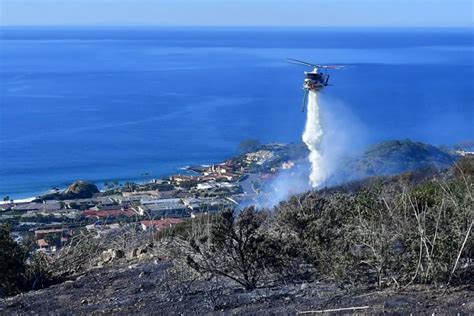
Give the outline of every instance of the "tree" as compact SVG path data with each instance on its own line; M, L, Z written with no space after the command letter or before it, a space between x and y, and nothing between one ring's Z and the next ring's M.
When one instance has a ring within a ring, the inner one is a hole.
M5 196L3 199L4 202L9 202L10 201L10 197L9 196Z
M190 180L188 181L184 181L179 184L180 187L186 189L190 189L197 186L198 182L194 180Z
M251 206L242 211L237 217L232 210L226 210L220 213L216 221L211 227L209 234L204 234L190 240L190 245L193 251L187 257L187 263L195 270L202 273L208 273L214 276L222 276L233 280L241 285L247 290L252 290L256 288L260 280L264 277L266 272L273 268L277 268L281 263L278 255L280 247L277 242L261 229L267 217L266 213L258 212Z
M239 145L239 149L244 153L246 153L254 151L258 149L260 145L260 144L259 140L255 139L246 139L248 140L243 140Z
M25 279L27 251L12 239L9 228L5 225L0 225L0 297L17 293L23 288Z

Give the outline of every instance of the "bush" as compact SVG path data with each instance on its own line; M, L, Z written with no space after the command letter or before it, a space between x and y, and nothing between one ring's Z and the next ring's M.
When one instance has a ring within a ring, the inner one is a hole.
M447 283L451 276L457 282L469 282L469 271L474 251L472 238L468 238L464 248L460 250L473 219L473 185L471 181L452 179L448 181L431 180L415 186L407 185L405 177L399 177L399 181L375 182L355 192L314 192L293 198L287 203L283 203L278 209L277 216L280 229L287 231L288 239L318 271L341 282L377 284L379 287L390 284L399 285L413 283ZM451 275L459 253L462 268L454 269L455 273Z
M28 262L27 269L25 277L25 290L35 290L45 288L58 282L62 279L54 276L51 270L51 264L49 258L45 254L41 253L34 253L29 257Z
M0 296L6 296L18 293L23 289L25 280L27 251L10 237L10 228L4 225L0 225Z
M0 296L10 296L25 291L34 290L46 287L55 283L60 280L54 277L51 271L51 266L47 256L42 253L29 253L27 246L20 245L13 240L10 235L10 229L3 225L0 228Z
M190 250L187 255L187 264L200 273L226 277L233 280L248 290L255 289L264 276L281 267L283 263L280 256L280 246L277 240L264 231L264 225L268 217L267 213L257 211L253 207L243 210L237 217L233 210L226 210L220 213L210 228L208 234L205 229L189 240Z
M473 177L474 175L474 158L472 157L461 157L456 163L454 170L457 177Z

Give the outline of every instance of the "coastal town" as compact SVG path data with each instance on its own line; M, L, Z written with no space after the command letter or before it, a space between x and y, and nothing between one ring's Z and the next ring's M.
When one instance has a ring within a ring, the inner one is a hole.
M302 144L273 144L251 146L243 154L216 164L186 167L185 172L164 178L142 183L108 183L103 190L99 190L96 185L85 181L76 181L62 192L58 190L38 197L30 201L15 201L6 196L0 207L0 223L10 225L12 234L17 242L34 244L34 251L53 254L70 242L74 236L84 231L95 234L97 238L126 227L148 232L158 232L192 218L226 209L237 209L244 205L248 205L262 197L261 189L265 183L272 180L280 170L290 170L295 166L295 161L306 158L307 152Z

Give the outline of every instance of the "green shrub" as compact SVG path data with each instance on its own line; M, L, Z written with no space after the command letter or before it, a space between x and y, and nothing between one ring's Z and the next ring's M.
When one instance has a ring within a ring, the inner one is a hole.
M457 161L455 167L454 166L455 175L458 177L473 177L474 175L474 157L463 157Z
M400 181L374 182L354 192L314 192L293 198L287 203L281 204L276 213L280 229L287 232L287 241L300 251L301 255L321 273L342 282L376 284L380 287L388 284L431 283L447 283L463 241L474 217L473 204L473 185L471 181L452 179L448 181L426 181L419 185L411 186L406 183L406 177L400 177ZM453 280L460 282L469 282L469 266L474 252L472 238L469 238L460 256L461 268L456 269Z
M19 292L23 289L27 267L25 263L26 262L27 254L26 250L11 238L9 226L1 225L0 226L0 297L15 294Z

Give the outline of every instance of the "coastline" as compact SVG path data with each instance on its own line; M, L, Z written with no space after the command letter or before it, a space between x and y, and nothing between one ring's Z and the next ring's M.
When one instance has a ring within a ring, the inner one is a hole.
M15 199L11 199L15 202L13 203L27 203L31 202L37 198L35 197L30 197L29 198ZM4 200L0 201L0 205L8 204L11 202L7 201L2 201Z
M161 176L154 177L151 175L148 176L146 180L141 177L120 179L112 178L109 180L92 181L87 179L77 179L71 180L69 184L71 184L76 181L81 180L87 181L92 183L98 187L101 192L105 192L106 190L105 183L110 182L116 182L120 185L130 182L138 184L144 184L157 179L162 180L171 177L171 176L181 174L179 175L195 174L197 169L206 168L212 164L207 163L205 164L191 165L187 165L183 167L177 167L174 172L168 172ZM0 205L9 203L9 201L3 201L3 197L7 196L11 198L15 203L27 203L32 201L36 199L41 196L52 193L57 192L61 192L67 189L67 185L59 187L60 186L51 185L51 187L57 187L59 190L42 190L34 191L22 194L23 193L13 194L4 193L0 200Z

